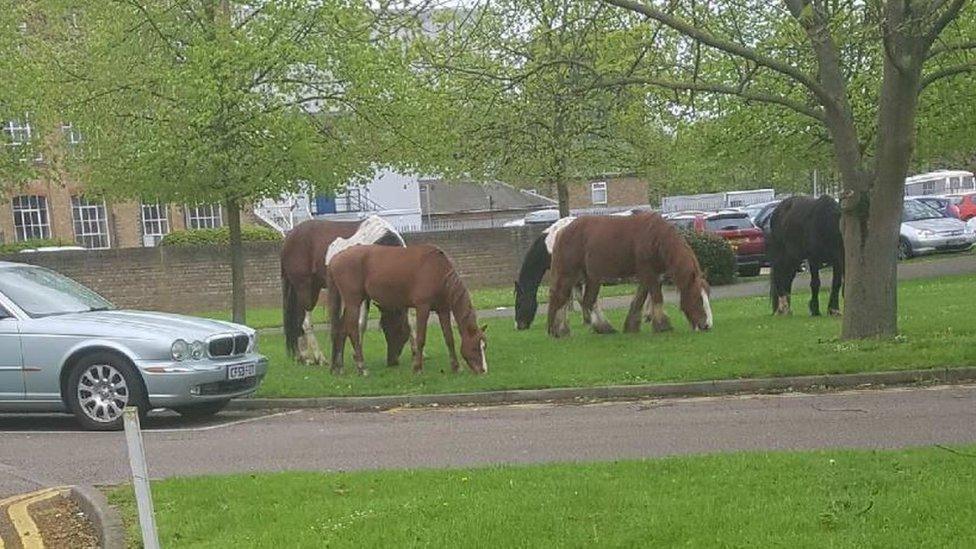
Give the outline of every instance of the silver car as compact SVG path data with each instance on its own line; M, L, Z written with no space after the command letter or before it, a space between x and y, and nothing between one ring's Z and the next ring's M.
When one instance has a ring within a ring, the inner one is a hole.
M0 262L0 412L71 412L84 427L101 431L121 428L123 407L136 405L143 414L154 408L170 408L186 416L199 417L216 414L233 398L254 393L267 371L267 360L257 352L257 338L253 329L236 324L179 315L114 309L112 304L86 287L49 269L30 265Z
M976 240L976 235L967 224L956 218L948 217L916 199L905 199L901 226L898 252L900 258L904 259L930 253L968 250Z

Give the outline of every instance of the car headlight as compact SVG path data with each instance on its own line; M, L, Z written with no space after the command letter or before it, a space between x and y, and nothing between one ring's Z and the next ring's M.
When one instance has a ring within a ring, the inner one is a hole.
M199 341L194 341L190 346L190 354L193 360L200 360L205 357L206 353L206 346L203 342Z
M257 333L250 336L249 343L247 351L248 354L253 353L258 351Z
M181 339L177 339L171 346L171 353L173 360L182 361L190 357L191 353L190 344Z

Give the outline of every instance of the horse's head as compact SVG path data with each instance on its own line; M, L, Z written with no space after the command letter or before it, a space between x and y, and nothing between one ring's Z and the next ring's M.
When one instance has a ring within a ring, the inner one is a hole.
M538 307L537 292L525 289L517 281L515 284L515 308L516 330L526 330L530 327L536 315Z
M709 300L710 288L702 273L697 269L688 281L680 288L680 307L694 330L710 330L713 325L713 318Z
M485 332L487 329L487 324L479 328L475 326L470 330L462 332L460 351L469 368L476 374L487 373L488 367L486 356L487 343Z

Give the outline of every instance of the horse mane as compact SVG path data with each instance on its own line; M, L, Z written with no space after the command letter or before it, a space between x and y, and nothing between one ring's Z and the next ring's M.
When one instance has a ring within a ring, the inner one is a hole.
M353 235L348 238L336 238L329 246L326 253L325 264L329 265L333 257L346 250L357 245L374 244L382 242L386 245L394 245L405 246L403 239L391 224L379 216L371 215L362 221Z
M446 295L450 308L461 331L462 335L467 331L474 332L478 329L476 313L468 291L456 269L448 260L450 267L445 275L444 284ZM438 249L441 255L447 259L446 253Z
M517 282L521 291L529 293L536 293L546 271L550 268L551 262L551 255L547 249L546 240L547 234L543 233L532 244L524 257L522 264L519 271Z

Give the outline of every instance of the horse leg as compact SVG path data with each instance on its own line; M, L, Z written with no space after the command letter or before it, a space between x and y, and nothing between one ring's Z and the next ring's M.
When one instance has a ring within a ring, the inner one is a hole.
M570 331L567 319L567 312L566 307L568 304L573 284L569 280L564 277L554 277L554 281L550 289L550 293L548 307L548 331L549 335L556 338L568 336Z
M844 269L842 261L835 261L833 265L833 270L831 290L828 307L828 311L831 316L839 316L842 314L839 306L839 295L843 281L844 273Z
M809 304L809 308L811 316L820 316L819 295L821 284L819 273L820 261L813 259L809 259L810 281L811 296Z
M423 353L425 344L426 334L430 311L429 307L417 307L416 344L416 352L413 358L413 371L417 373L421 372L423 368Z
M347 335L342 322L332 322L330 328L332 339L332 351L331 372L336 375L341 374L344 363L344 354L345 342ZM333 315L334 318L339 315Z
M450 359L451 369L453 373L457 373L460 368L456 352L454 337L450 314L450 310L438 311L437 314L443 334L443 335Z
M639 333L640 331L644 306L647 300L649 288L646 284L640 283L638 287L630 306L624 325L624 333Z
M772 282L774 289L775 304L774 313L778 315L791 315L790 296L792 283L796 273L799 263L791 261L783 261L774 266Z
M583 318L584 324L590 325L591 321L589 311L583 306L584 292L584 288L583 281L581 281L573 287L573 299L580 304L581 310L583 314ZM569 311L573 310L572 299L567 306Z
M651 316L652 330L657 333L673 330L669 319L664 310L664 301L661 281L659 276L650 281L648 285L651 301Z
M344 310L343 324L344 328L352 343L354 352L354 358L357 370L360 375L365 376L369 374L365 367L363 351L363 339L359 327L363 301L360 301L358 305L352 306L357 300L344 301L351 305Z
M589 316L591 325L594 331L599 334L611 334L616 332L612 325L603 317L602 312L596 306L600 285L599 281L592 279L587 279L585 285L585 289L581 306L584 317Z

